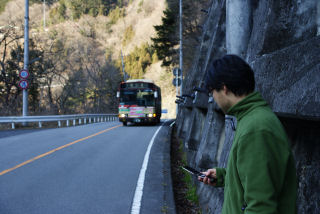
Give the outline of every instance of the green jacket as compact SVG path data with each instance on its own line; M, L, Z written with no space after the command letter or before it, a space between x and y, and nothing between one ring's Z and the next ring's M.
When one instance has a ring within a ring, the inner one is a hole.
M227 115L234 115L237 119L237 126L232 147L229 154L227 168L217 168L217 186L224 186L224 201L222 214L237 214L241 213L252 214L296 214L296 208L297 186L295 164L285 131L277 117L262 98L259 93L256 92L249 95L228 110Z

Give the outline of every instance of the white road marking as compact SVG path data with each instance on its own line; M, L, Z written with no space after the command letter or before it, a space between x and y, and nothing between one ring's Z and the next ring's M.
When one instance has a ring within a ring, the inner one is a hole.
M146 170L147 170L148 163L151 149L153 145L155 138L162 127L164 125L161 125L157 130L153 136L148 146L147 150L145 154L144 159L137 183L135 192L132 206L131 210L131 214L140 214L141 201L143 194L144 183ZM166 122L162 123L165 124L165 123Z

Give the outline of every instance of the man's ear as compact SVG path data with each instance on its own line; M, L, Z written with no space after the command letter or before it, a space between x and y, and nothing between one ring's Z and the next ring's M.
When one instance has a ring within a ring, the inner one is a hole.
M229 90L224 84L222 88L222 89L225 94L228 95L229 94Z

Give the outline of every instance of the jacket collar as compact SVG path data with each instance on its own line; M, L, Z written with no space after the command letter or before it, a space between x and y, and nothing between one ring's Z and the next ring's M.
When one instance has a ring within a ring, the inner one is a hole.
M228 115L232 115L236 117L239 122L244 116L257 107L262 106L266 106L267 104L267 103L261 96L259 92L253 92L237 103L230 108L227 112Z

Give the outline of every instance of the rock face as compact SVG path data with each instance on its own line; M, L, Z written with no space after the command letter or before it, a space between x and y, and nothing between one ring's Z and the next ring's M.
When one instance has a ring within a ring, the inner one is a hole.
M216 166L225 167L227 163L228 153L231 147L235 128L237 123L235 118L222 114L218 109L214 101L203 92L193 87L203 88L203 79L209 63L227 53L238 54L248 61L255 73L256 83L256 90L260 91L282 122L289 137L296 163L299 184L297 205L299 214L319 214L320 205L320 66L320 0L262 0L258 1L240 0L227 1L223 0L212 1L206 23L203 28L202 44L197 51L198 55L194 60L193 67L185 78L183 92L185 96L185 103L179 104L179 112L176 123L178 137L183 139L189 165L202 170ZM212 188L195 181L197 186L201 205L204 213L217 214L221 212L223 200L223 189Z

